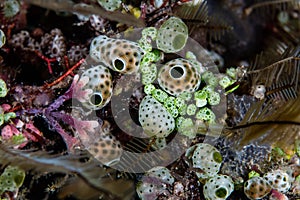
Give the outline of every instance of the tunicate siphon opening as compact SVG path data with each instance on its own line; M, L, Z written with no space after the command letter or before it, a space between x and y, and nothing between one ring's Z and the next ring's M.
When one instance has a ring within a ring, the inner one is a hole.
M221 188L217 189L215 193L218 198L225 198L227 194L227 190L224 188Z
M99 93L95 93L90 96L90 100L91 104L96 105L100 105L101 104L103 99L102 100L102 95Z
M217 163L221 163L222 161L222 155L218 152L214 152L213 155L214 162L215 160Z
M183 68L180 66L176 66L172 68L171 67L170 73L173 78L181 78L183 76L184 72Z
M117 71L122 71L124 69L125 65L123 61L119 59L117 59L114 61L114 65L115 69L119 70Z

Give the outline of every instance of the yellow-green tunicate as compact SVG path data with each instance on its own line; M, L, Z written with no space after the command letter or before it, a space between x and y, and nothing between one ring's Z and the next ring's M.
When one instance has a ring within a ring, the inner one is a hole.
M179 51L183 49L187 41L188 35L188 29L185 23L179 18L175 17L171 17L162 24L158 31L156 39L157 47L164 52L169 53L174 53Z

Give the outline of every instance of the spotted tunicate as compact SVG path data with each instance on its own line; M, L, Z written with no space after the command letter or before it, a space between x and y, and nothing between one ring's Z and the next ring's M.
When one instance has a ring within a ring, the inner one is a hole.
M246 196L250 199L261 199L270 193L271 189L271 187L270 185L264 178L260 177L253 177L245 182L244 187L244 192Z
M158 82L161 88L165 90L168 93L175 96L179 96L181 93L186 92L191 93L196 91L196 90L199 86L201 81L200 76L196 69L189 60L179 58L170 61L165 64L165 65L160 68L158 75Z
M122 0L98 0L98 2L104 9L109 11L113 11L119 8L122 2Z
M106 105L110 100L112 95L112 77L109 71L109 69L101 65L97 65L99 66L92 67L88 69L83 73L81 77L88 77L89 79L88 83L85 85L84 89L92 89L93 91L86 102L82 102L83 104L86 108L95 110L100 109Z
M108 134L110 135L103 135L93 141L87 146L87 150L98 160L103 164L109 166L114 164L118 162L119 161L122 154L122 150L120 142L112 135Z
M222 157L219 151L213 146L209 144L204 143L200 143L191 147L187 150L186 155L189 159L191 156L193 166L194 168L198 168L204 171L203 172L203 173L196 172L197 176L202 179L204 179L215 176L219 171L222 161Z
M6 37L3 31L0 29L0 49L3 45L4 47L4 45L6 41Z
M179 18L175 17L171 17L162 24L158 31L156 41L158 49L159 49L166 53L174 53L179 51L183 49L187 41L188 35L188 29L185 23Z
M264 176L264 177L269 183L272 187L274 189L278 190L280 192L287 192L289 189L291 185L289 179L289 175L285 172L282 170L274 170L276 171L266 173Z
M141 180L137 185L137 186L136 190L139 197L143 200L155 199L161 194L166 194L168 193L166 185L172 185L175 181L169 170L165 167L157 166L147 171Z
M162 104L152 97L153 96L147 95L149 96L145 96L140 104L139 109L139 121L143 128L146 134L150 136L155 136L159 138L168 136L174 129L175 127L175 120Z
M234 188L234 184L232 180L229 176L225 175L216 175L216 176L207 180L203 188L203 192L206 200L224 200L232 193Z
M140 64L142 58L144 54L144 52L137 43L128 40L122 39L117 39L109 38L103 35L101 35L93 39L91 43L90 50L90 54L91 58L97 62L101 62L113 70L122 73L126 73L130 74L138 71Z

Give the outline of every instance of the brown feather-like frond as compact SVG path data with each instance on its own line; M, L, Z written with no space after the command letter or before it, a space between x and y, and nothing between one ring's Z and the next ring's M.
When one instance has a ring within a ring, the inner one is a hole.
M11 165L18 166L25 170L29 170L43 172L56 172L70 174L74 174L78 177L89 186L100 192L105 196L112 197L107 199L118 199L122 197L127 190L125 191L120 190L123 183L119 185L117 181L116 183L115 188L108 184L108 182L114 182L114 179L113 179L107 175L112 172L116 170L109 169L99 166L99 162L94 159L87 153L82 153L78 155L50 155L49 153L40 151L28 151L11 149L6 147L6 145L0 144L0 152L1 154L0 161L2 165ZM132 184L129 180L127 184ZM81 160L85 160L88 159L88 160L84 162Z
M258 12L262 15L267 16L275 16L275 13L279 11L285 11L295 9L300 9L300 5L298 0L268 0L266 1L259 1L247 7L244 11L245 15L248 16L252 13L254 12Z

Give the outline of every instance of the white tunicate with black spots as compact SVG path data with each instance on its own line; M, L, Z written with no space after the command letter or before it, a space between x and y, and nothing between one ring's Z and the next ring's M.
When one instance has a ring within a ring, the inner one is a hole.
M274 170L276 171L266 173L264 176L264 177L269 183L272 187L274 189L278 190L279 192L283 192L283 193L288 191L291 185L289 179L289 175L285 172L281 170Z
M158 31L156 42L158 49L159 49L166 53L174 53L179 51L183 49L187 41L188 35L188 29L185 23L179 18L175 17L171 17L162 24Z
M156 167L155 167L149 170L148 171L146 174L148 176L155 177L159 179L164 183L167 183L171 185L174 183L174 179L170 172L166 167L158 166Z
M109 69L101 65L97 65L97 66L89 68L90 69L85 70L81 77L88 77L89 79L88 83L84 86L84 89L92 89L93 91L86 102L82 102L85 107L89 109L95 110L100 109L106 105L110 100L112 95L112 77L109 71Z
M233 181L229 176L225 175L216 175L216 176L207 180L203 188L203 192L206 200L224 200L231 194L234 189L234 185Z
M122 39L117 39L109 38L103 35L100 35L92 40L90 48L90 55L93 60L100 63L101 62L111 69L120 73L124 73L130 74L138 71L140 64L141 60L145 53L139 46L137 43L128 40Z
M219 172L222 161L222 157L219 151L213 146L209 144L204 143L200 143L191 147L186 151L186 155L188 158L192 157L192 163L194 168L198 168L204 171L202 172L204 173L196 172L196 173L198 177L202 179L206 179L215 176Z
M168 194L167 185L172 185L174 182L174 178L171 174L169 170L166 168L161 166L157 166L147 171L141 180L137 185L136 191L141 200L146 200L155 199L161 194Z
M155 136L159 138L162 137L166 137L174 130L175 126L175 120L162 104L152 97L153 96L147 95L149 96L145 96L140 104L139 109L139 121L141 124L145 133L150 137Z
M113 11L117 9L121 6L122 0L98 0L98 2L105 10L109 11Z
M246 196L250 199L261 199L270 193L271 189L271 187L270 185L264 178L260 177L253 177L245 182L244 187L244 192Z

